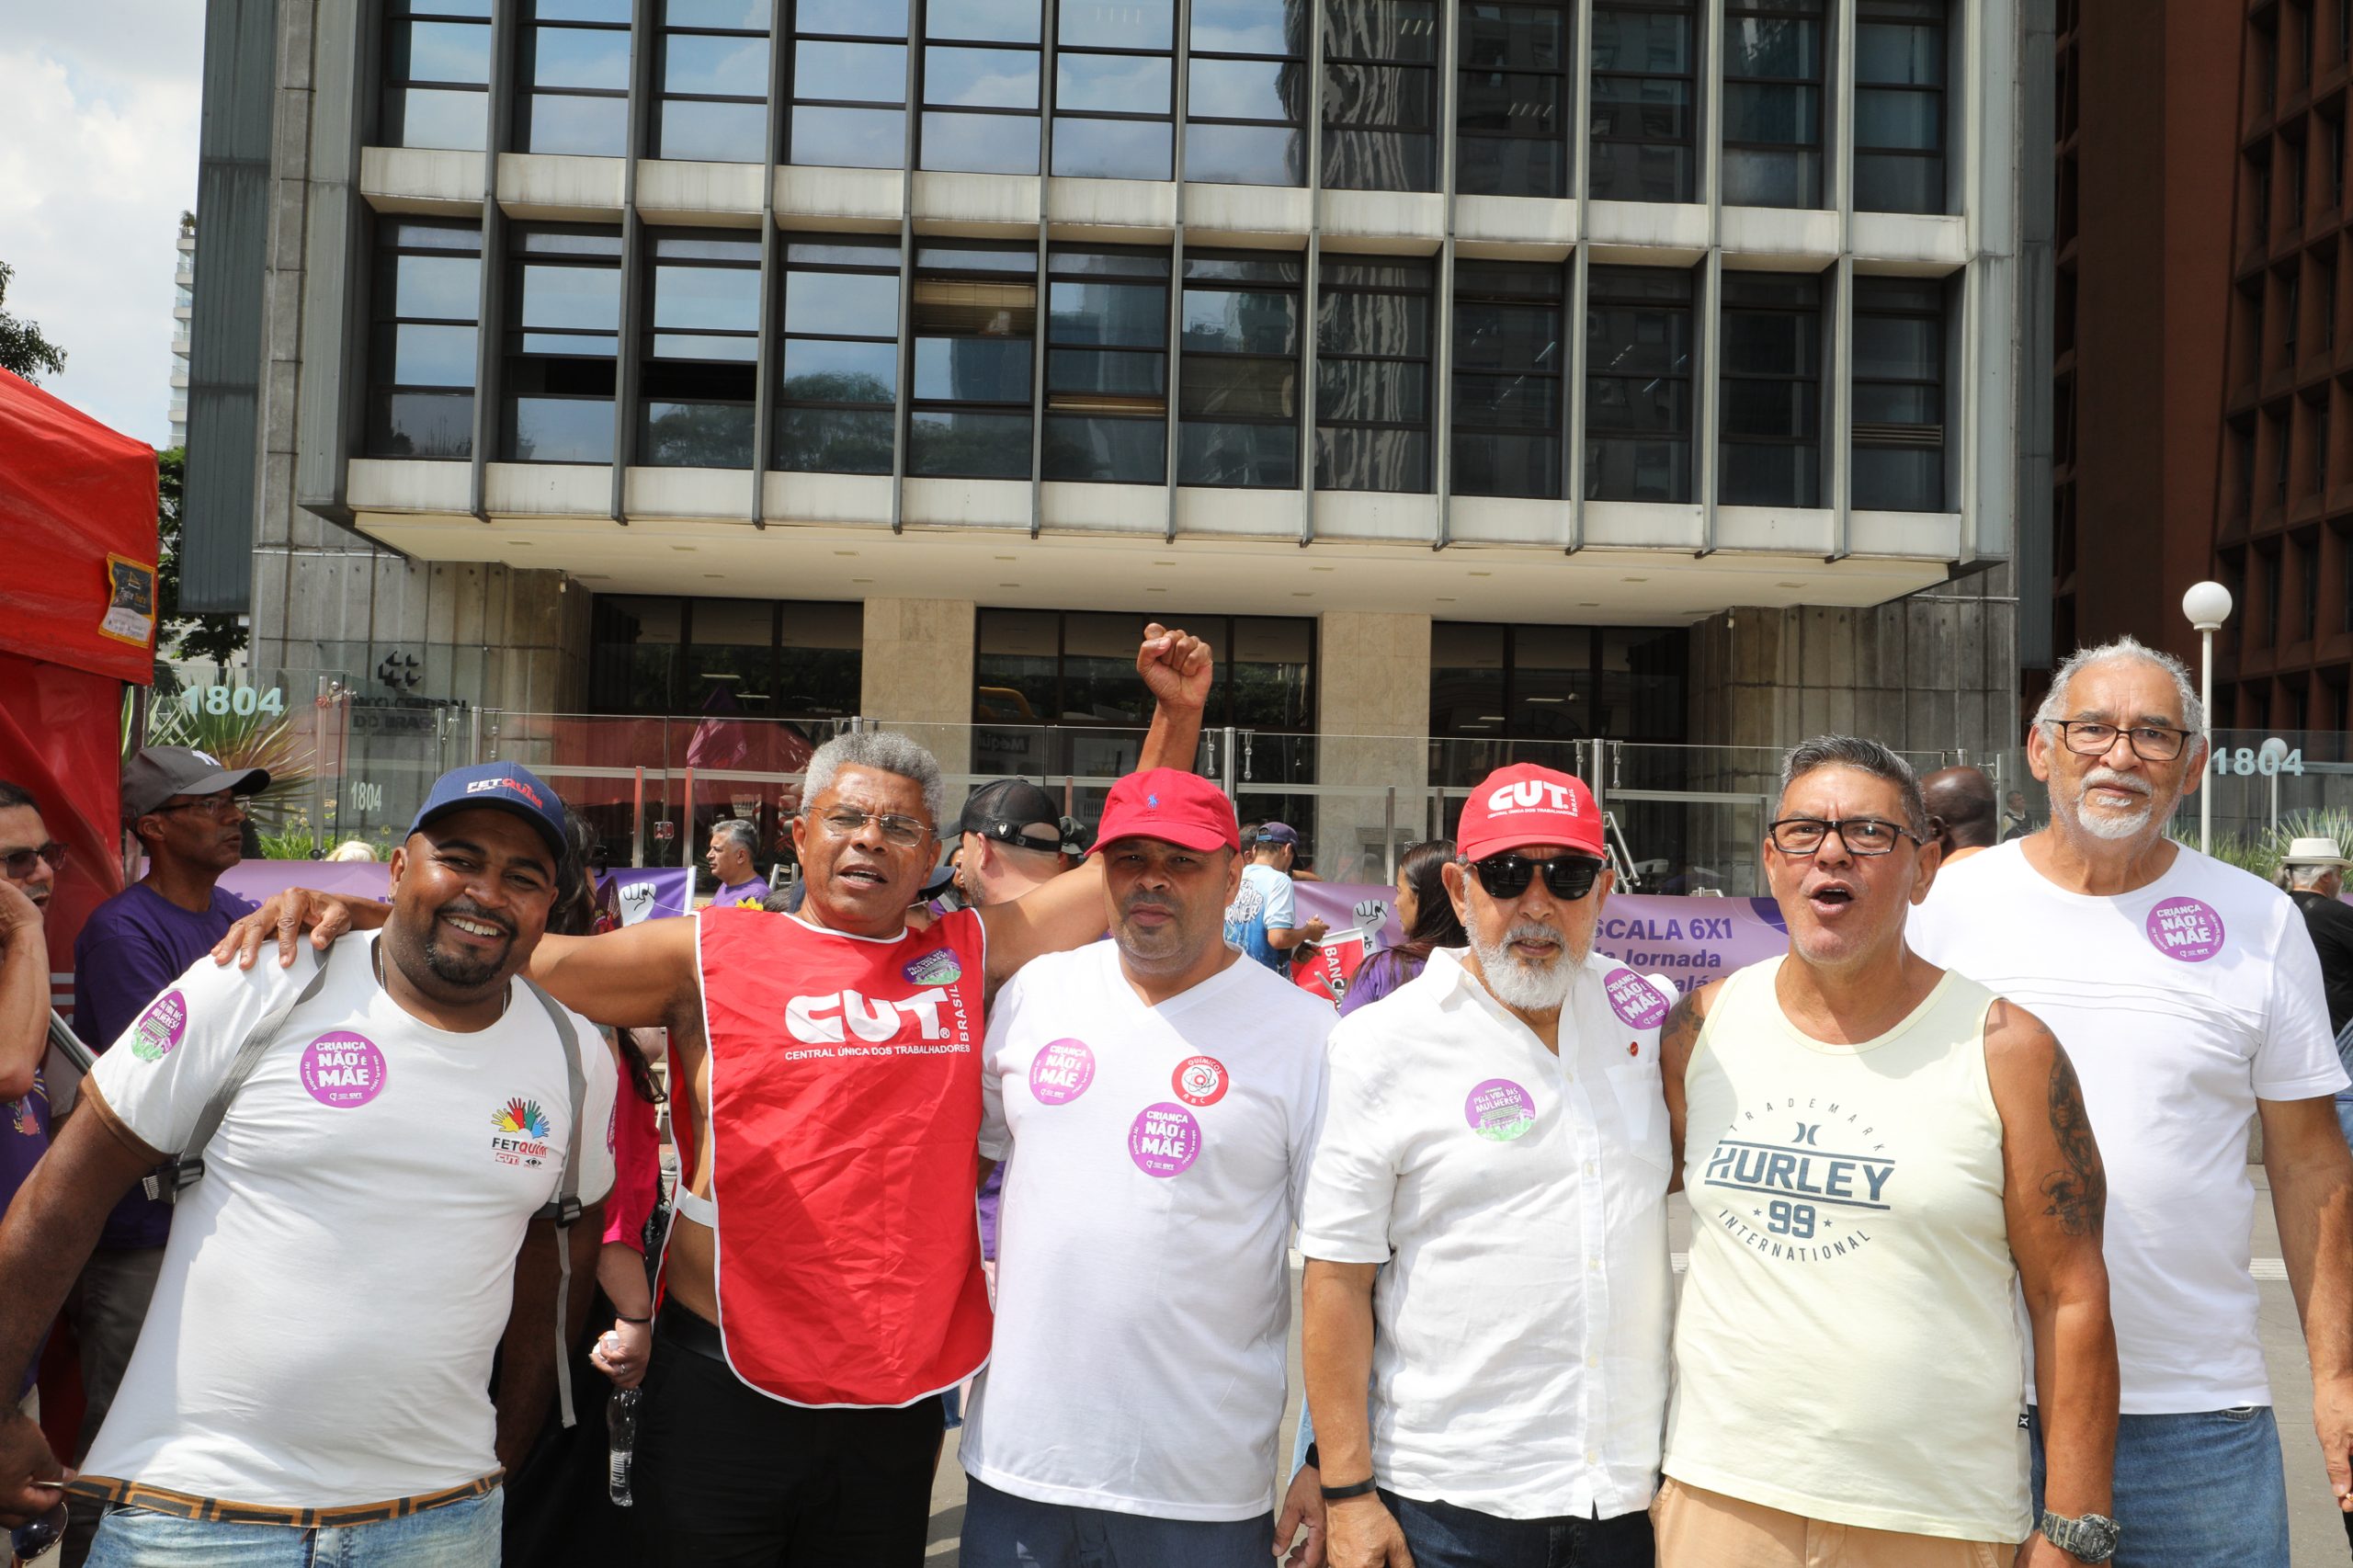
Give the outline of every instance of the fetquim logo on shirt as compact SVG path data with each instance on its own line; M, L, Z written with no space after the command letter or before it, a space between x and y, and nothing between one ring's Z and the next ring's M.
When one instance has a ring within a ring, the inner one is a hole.
M551 1122L538 1101L518 1096L508 1099L494 1111L492 1148L498 1163L532 1168L543 1164L550 1153L549 1140Z

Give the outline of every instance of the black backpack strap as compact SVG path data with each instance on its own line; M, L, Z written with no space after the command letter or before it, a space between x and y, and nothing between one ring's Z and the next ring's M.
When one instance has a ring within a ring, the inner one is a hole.
M278 1038L292 1011L313 999L322 991L339 943L318 955L314 973L298 989L290 990L268 1010L241 1043L229 1070L202 1109L188 1140L175 1155L142 1179L142 1188L149 1199L176 1202L177 1194L204 1176L202 1152L218 1131L234 1097Z
M533 1216L554 1221L559 1271L555 1329L557 1383L562 1426L568 1428L576 1424L571 1386L568 1334L568 1300L571 1274L569 1230L584 1211L579 1199L579 1172L585 1107L585 1080L579 1033L571 1014L540 986L526 978L522 982L545 1009L564 1049L571 1112L567 1147L557 1197Z

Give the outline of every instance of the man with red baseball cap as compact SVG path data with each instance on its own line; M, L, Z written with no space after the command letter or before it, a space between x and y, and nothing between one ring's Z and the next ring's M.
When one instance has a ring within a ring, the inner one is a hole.
M959 1452L971 1479L961 1551L966 1568L1258 1568L1304 1524L1315 1532L1322 1514L1309 1471L1294 1481L1278 1522L1272 1483L1287 1388L1288 1249L1320 1114L1331 1010L1225 945L1222 915L1241 877L1235 811L1215 784L1176 768L1157 768L1122 778L1110 791L1094 850L1103 862L1108 942L1033 960L997 994L983 1047L982 1155L1009 1162L1002 1200L995 1332L990 1366L979 1380Z
M1648 1514L1659 1467L1672 1303L1665 1204L1671 1164L1657 1049L1670 1001L1634 971L1592 950L1611 880L1597 802L1575 778L1519 764L1495 772L1472 793L1443 881L1470 939L1467 949L1437 949L1421 975L1338 1024L1331 1039L1327 1114L1311 1171L1299 1244L1306 1261L1304 1360L1332 1562L1338 1568L1461 1568L1518 1562L1650 1568L1654 1545Z

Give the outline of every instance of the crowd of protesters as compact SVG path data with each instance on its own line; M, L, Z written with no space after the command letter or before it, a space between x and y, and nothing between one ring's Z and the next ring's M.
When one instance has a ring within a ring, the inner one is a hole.
M1873 740L1825 735L1790 751L1760 854L1789 950L1680 996L1595 948L1613 878L1600 812L1580 780L1520 763L1473 789L1451 840L1414 846L1397 867L1398 942L1372 957L1336 1014L1280 973L1323 931L1290 896L1299 839L1188 771L1211 675L1205 645L1154 626L1136 663L1158 706L1136 770L1112 789L1092 843L1035 785L987 785L951 820L938 761L903 735L857 731L817 749L790 831L803 872L793 915L756 877L747 834L722 824L707 852L724 895L697 918L614 927L596 913L587 835L542 780L509 763L445 775L392 858L385 903L290 892L247 915L216 891L255 778L167 757L127 797L152 868L81 962L76 1024L101 1053L72 1114L53 1122L40 1070L41 907L62 858L29 795L0 786L0 1377L24 1379L62 1311L79 1337L94 1407L80 1455L52 1455L27 1406L0 1421L0 1525L77 1507L93 1564L517 1563L919 1564L945 1426L960 1414L967 1568L2285 1568L2287 1492L2249 1270L2252 1119L2313 1370L2314 1425L2333 1495L2353 1510L2353 1161L2335 1108L2347 1083L2305 908L2336 890L2313 874L2289 894L2169 839L2165 824L2203 774L2203 712L2179 665L2129 640L2078 653L2059 670L2028 738L2051 818L2030 832L1977 775L1927 779ZM608 1387L642 1390L630 1508L607 1497L599 1407ZM1296 1247L1312 1443L1279 1469ZM664 1191L650 1043L666 1029L677 1183ZM1679 1187L1693 1222L1678 1297L1665 1212Z

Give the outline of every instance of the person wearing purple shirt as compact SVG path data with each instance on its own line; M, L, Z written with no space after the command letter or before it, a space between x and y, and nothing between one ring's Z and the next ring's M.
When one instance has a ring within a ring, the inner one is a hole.
M0 780L0 1213L6 1209L48 1145L51 1109L40 1068L46 1050L50 996L44 914L65 851L51 840L33 797L18 786ZM7 1396L38 1418L29 1369L22 1385Z
M177 747L149 747L136 754L124 769L123 816L148 856L147 874L94 910L74 942L74 1031L94 1052L103 1053L137 1017L255 905L218 888L219 878L241 860L245 800L268 785L268 774L258 768L229 769L201 752ZM170 1227L172 1207L134 1188L113 1210L66 1306L77 1336L86 1405L74 1462L86 1453L112 1402L146 1315ZM97 1528L100 1506L76 1499L63 1550L63 1568L78 1568Z
M1404 939L1400 945L1380 950L1365 961L1338 1005L1343 1017L1381 999L1419 974L1436 948L1463 948L1468 940L1443 886L1440 870L1454 856L1453 841L1441 839L1412 846L1398 861L1394 911Z
M710 902L713 906L760 905L768 892L768 881L757 873L755 858L757 846L757 832L751 821L728 817L714 824L706 854L706 863L719 886Z

